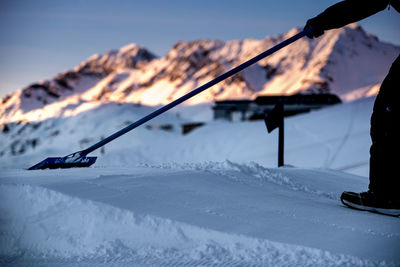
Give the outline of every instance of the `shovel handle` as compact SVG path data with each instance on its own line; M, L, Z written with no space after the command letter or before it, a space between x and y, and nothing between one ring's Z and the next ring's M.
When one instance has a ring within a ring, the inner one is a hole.
M218 83L243 70L251 65L272 54L279 50L303 37L308 34L312 32L312 28L307 28L302 31L271 48L258 55L234 68L221 75L207 83L193 90L185 95L166 105L133 123L104 139L84 150L80 151L81 155L85 156L91 152L101 147L115 139L152 119L171 109L179 104L200 93Z

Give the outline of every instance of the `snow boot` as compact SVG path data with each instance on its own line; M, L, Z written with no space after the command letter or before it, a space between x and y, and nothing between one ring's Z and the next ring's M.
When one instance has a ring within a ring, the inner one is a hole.
M369 191L360 193L348 192L343 192L341 196L341 200L343 204L349 207L357 209L393 216L400 216L400 199L390 199L382 195L378 195L370 190Z

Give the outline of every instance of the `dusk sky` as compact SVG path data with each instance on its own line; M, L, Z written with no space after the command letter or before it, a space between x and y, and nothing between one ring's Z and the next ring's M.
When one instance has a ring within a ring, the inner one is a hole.
M302 27L308 19L323 11L326 7L339 1L321 0L282 0L278 1L258 0L239 1L235 0L204 0L200 1L174 0L165 1L157 0L149 0L145 1L129 0L124 1L84 0L79 1L31 0L12 1L0 0L0 97L37 81L51 78L58 73L74 67L93 54L120 47L130 43L138 43L161 57L179 40L214 39L225 40L252 38L261 39L267 36L281 34L295 27ZM383 41L400 45L400 15L392 8L360 22L366 31L376 35Z

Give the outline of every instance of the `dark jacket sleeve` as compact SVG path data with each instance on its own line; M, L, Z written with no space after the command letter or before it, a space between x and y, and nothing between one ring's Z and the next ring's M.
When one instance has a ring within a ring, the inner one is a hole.
M342 27L350 23L356 22L363 19L368 17L376 13L385 9L389 4L391 0L346 0L335 4L328 8L322 13L313 19L317 27L322 30L327 30Z

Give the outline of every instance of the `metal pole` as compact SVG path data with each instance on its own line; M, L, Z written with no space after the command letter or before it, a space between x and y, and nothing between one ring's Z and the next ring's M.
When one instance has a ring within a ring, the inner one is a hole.
M282 116L281 123L279 127L279 136L278 153L278 167L280 167L284 166L284 127L283 104L282 107Z

